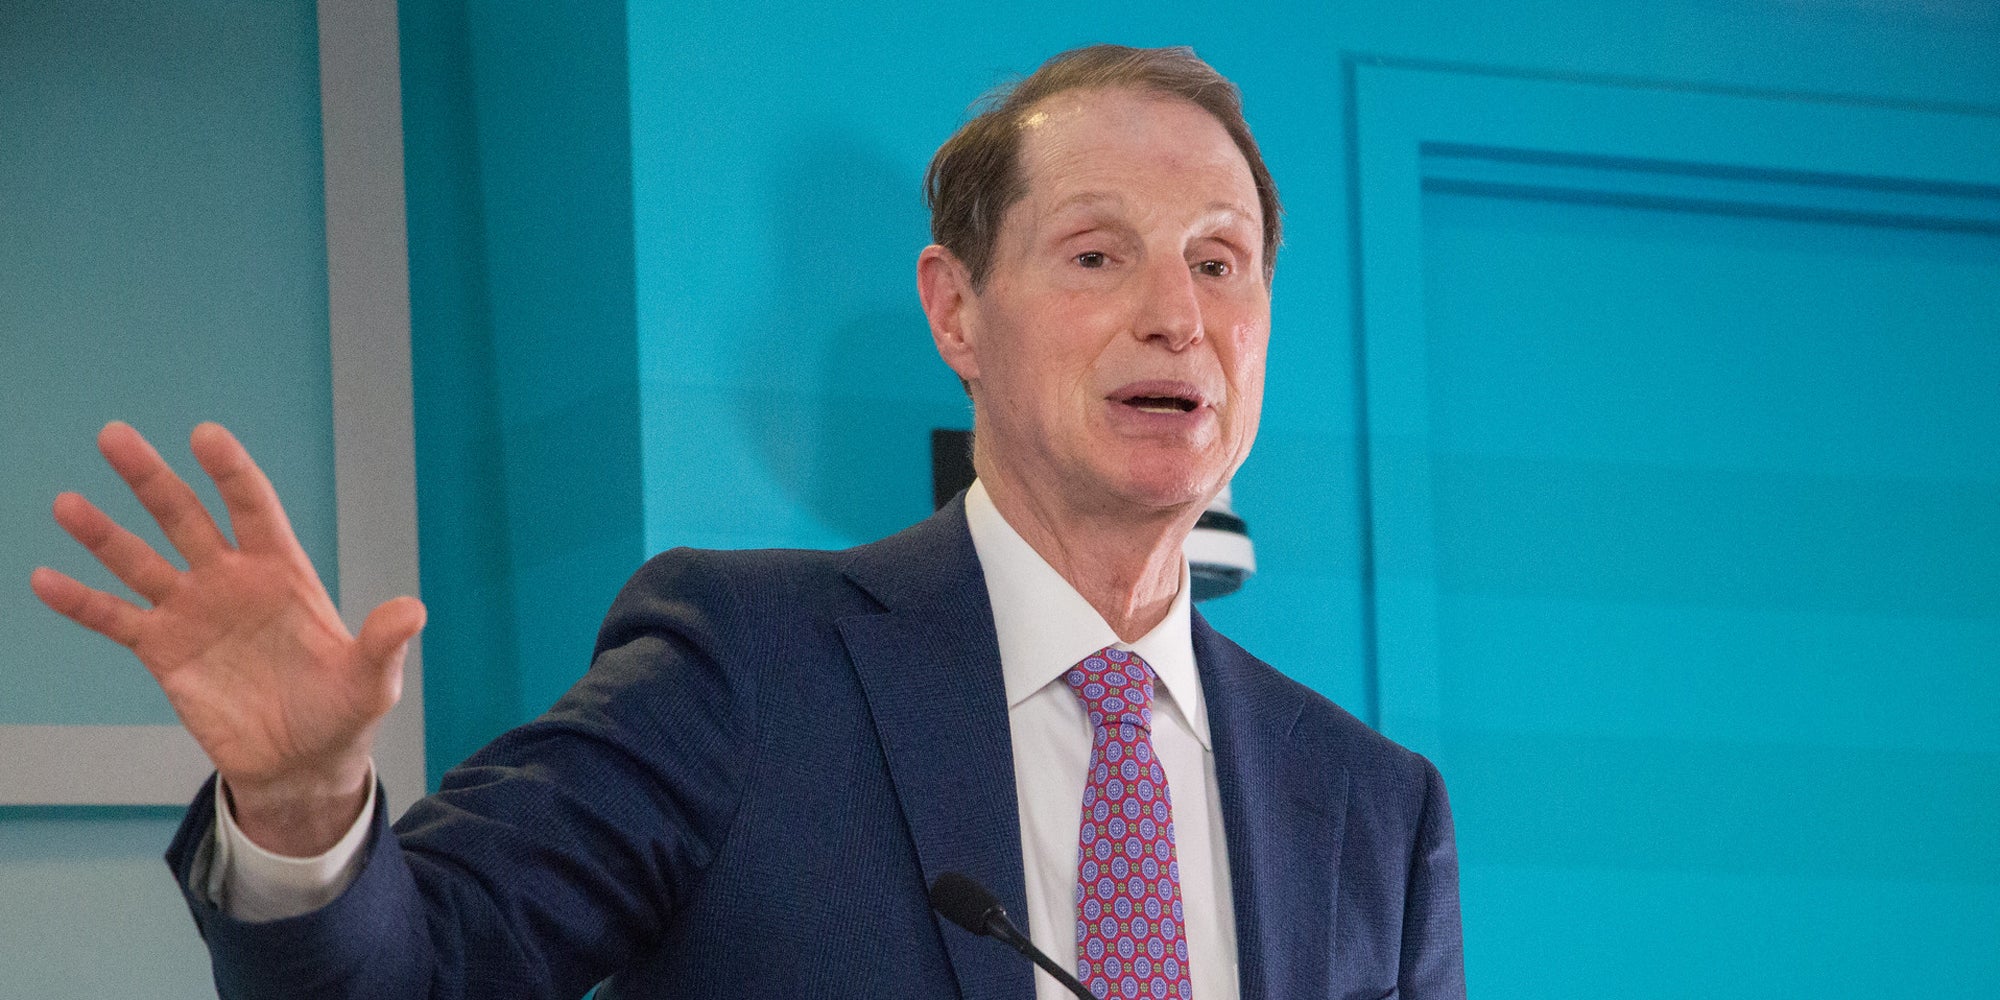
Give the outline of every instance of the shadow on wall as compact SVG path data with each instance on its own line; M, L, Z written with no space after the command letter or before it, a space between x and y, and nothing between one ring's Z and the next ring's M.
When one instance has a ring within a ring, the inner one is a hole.
M777 268L774 301L743 351L738 416L780 487L832 531L855 543L876 539L914 523L930 513L928 434L931 427L970 427L970 405L952 373L937 356L915 292L915 258L929 238L920 177L901 162L855 135L831 130L801 142L771 182L772 245L790 249Z

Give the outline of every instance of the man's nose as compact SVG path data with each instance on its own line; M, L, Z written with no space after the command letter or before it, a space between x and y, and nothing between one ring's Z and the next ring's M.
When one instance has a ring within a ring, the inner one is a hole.
M1177 259L1170 259L1149 267L1134 332L1142 341L1158 340L1171 351L1180 351L1200 341L1204 334L1202 311L1193 271L1186 263Z

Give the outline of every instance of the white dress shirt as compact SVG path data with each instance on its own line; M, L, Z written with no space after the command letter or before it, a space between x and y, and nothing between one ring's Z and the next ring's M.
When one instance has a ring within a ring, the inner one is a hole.
M966 497L967 517L992 603L1008 703L1026 886L1028 932L1035 945L1074 973L1077 967L1076 888L1082 801L1092 750L1092 728L1081 701L1062 678L1071 667L1106 645L1133 651L1153 667L1156 677L1152 739L1169 787L1193 995L1198 1000L1233 1000L1238 997L1235 931L1226 845L1206 713L1191 643L1189 573L1183 559L1178 591L1166 619L1136 642L1122 643L1097 611L1028 544L998 512L981 483L975 482ZM1075 1000L1061 984L1037 972L1037 1000Z
M1092 748L1092 729L1081 703L1062 678L1069 668L1106 645L1134 651L1157 673L1152 738L1170 788L1193 995L1201 1000L1233 1000L1238 997L1235 931L1226 847L1207 719L1191 644L1188 570L1184 561L1177 594L1166 619L1136 642L1122 643L1102 617L1001 517L982 484L975 482L967 494L966 513L992 604L1008 703L1026 887L1027 929L1035 944L1074 972L1077 957L1075 892L1082 796ZM335 898L356 874L374 808L374 791L355 826L329 851L315 858L288 858L263 850L242 834L218 794L215 846L205 885L216 904L238 920L273 920L308 912ZM1065 988L1037 970L1037 1000L1074 1000Z

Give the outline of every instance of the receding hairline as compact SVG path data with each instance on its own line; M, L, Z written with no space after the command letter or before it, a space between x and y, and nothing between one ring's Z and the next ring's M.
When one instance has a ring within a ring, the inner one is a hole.
M1258 250L1261 258L1263 229L1267 225L1254 167L1225 127L1210 110L1178 94L1134 83L1116 83L1108 85L1070 89L1051 94L1016 112L1015 125L1022 137L1015 149L1015 168L1020 187L1014 200L1002 210L1000 217L1003 231L1007 214L1032 198L1040 157L1031 156L1030 141L1046 123L1048 104L1065 98L1080 106L1092 95L1122 93L1152 102L1176 105L1196 112L1220 127L1232 158L1231 167L1240 167L1250 196L1247 202L1232 200L1212 200L1202 207L1200 218L1230 215L1259 230ZM1125 196L1117 190L1089 188L1066 195L1037 214L1038 219L1052 218L1080 204L1101 203L1124 205ZM995 232L996 244L1003 233Z
M932 238L968 266L975 290L983 283L1003 218L1026 194L1020 146L1042 124L1055 98L1086 99L1091 92L1125 90L1142 98L1184 102L1221 124L1251 172L1263 231L1259 243L1265 284L1270 285L1282 239L1283 208L1274 180L1244 116L1240 89L1185 46L1145 49L1114 45L1092 45L1056 54L1029 75L988 92L972 105L973 115L938 150L924 176L925 200L932 210Z

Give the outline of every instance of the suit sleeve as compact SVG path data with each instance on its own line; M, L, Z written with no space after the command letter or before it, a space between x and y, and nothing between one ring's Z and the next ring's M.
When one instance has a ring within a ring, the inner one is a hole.
M653 559L622 591L604 625L590 672L543 717L504 735L445 776L440 791L413 805L391 830L379 808L366 859L352 884L329 904L311 913L263 924L232 920L188 881L213 824L212 781L195 803L168 857L211 952L219 995L226 1000L313 998L536 1000L577 997L652 945L721 849L751 777L757 665L771 660L758 637L776 630L744 627L752 617L705 554L681 550Z
M1417 829L1406 891L1399 970L1399 995L1404 1000L1463 1000L1466 994L1460 912L1458 866L1451 812L1441 775L1429 761L1424 761L1425 794Z

